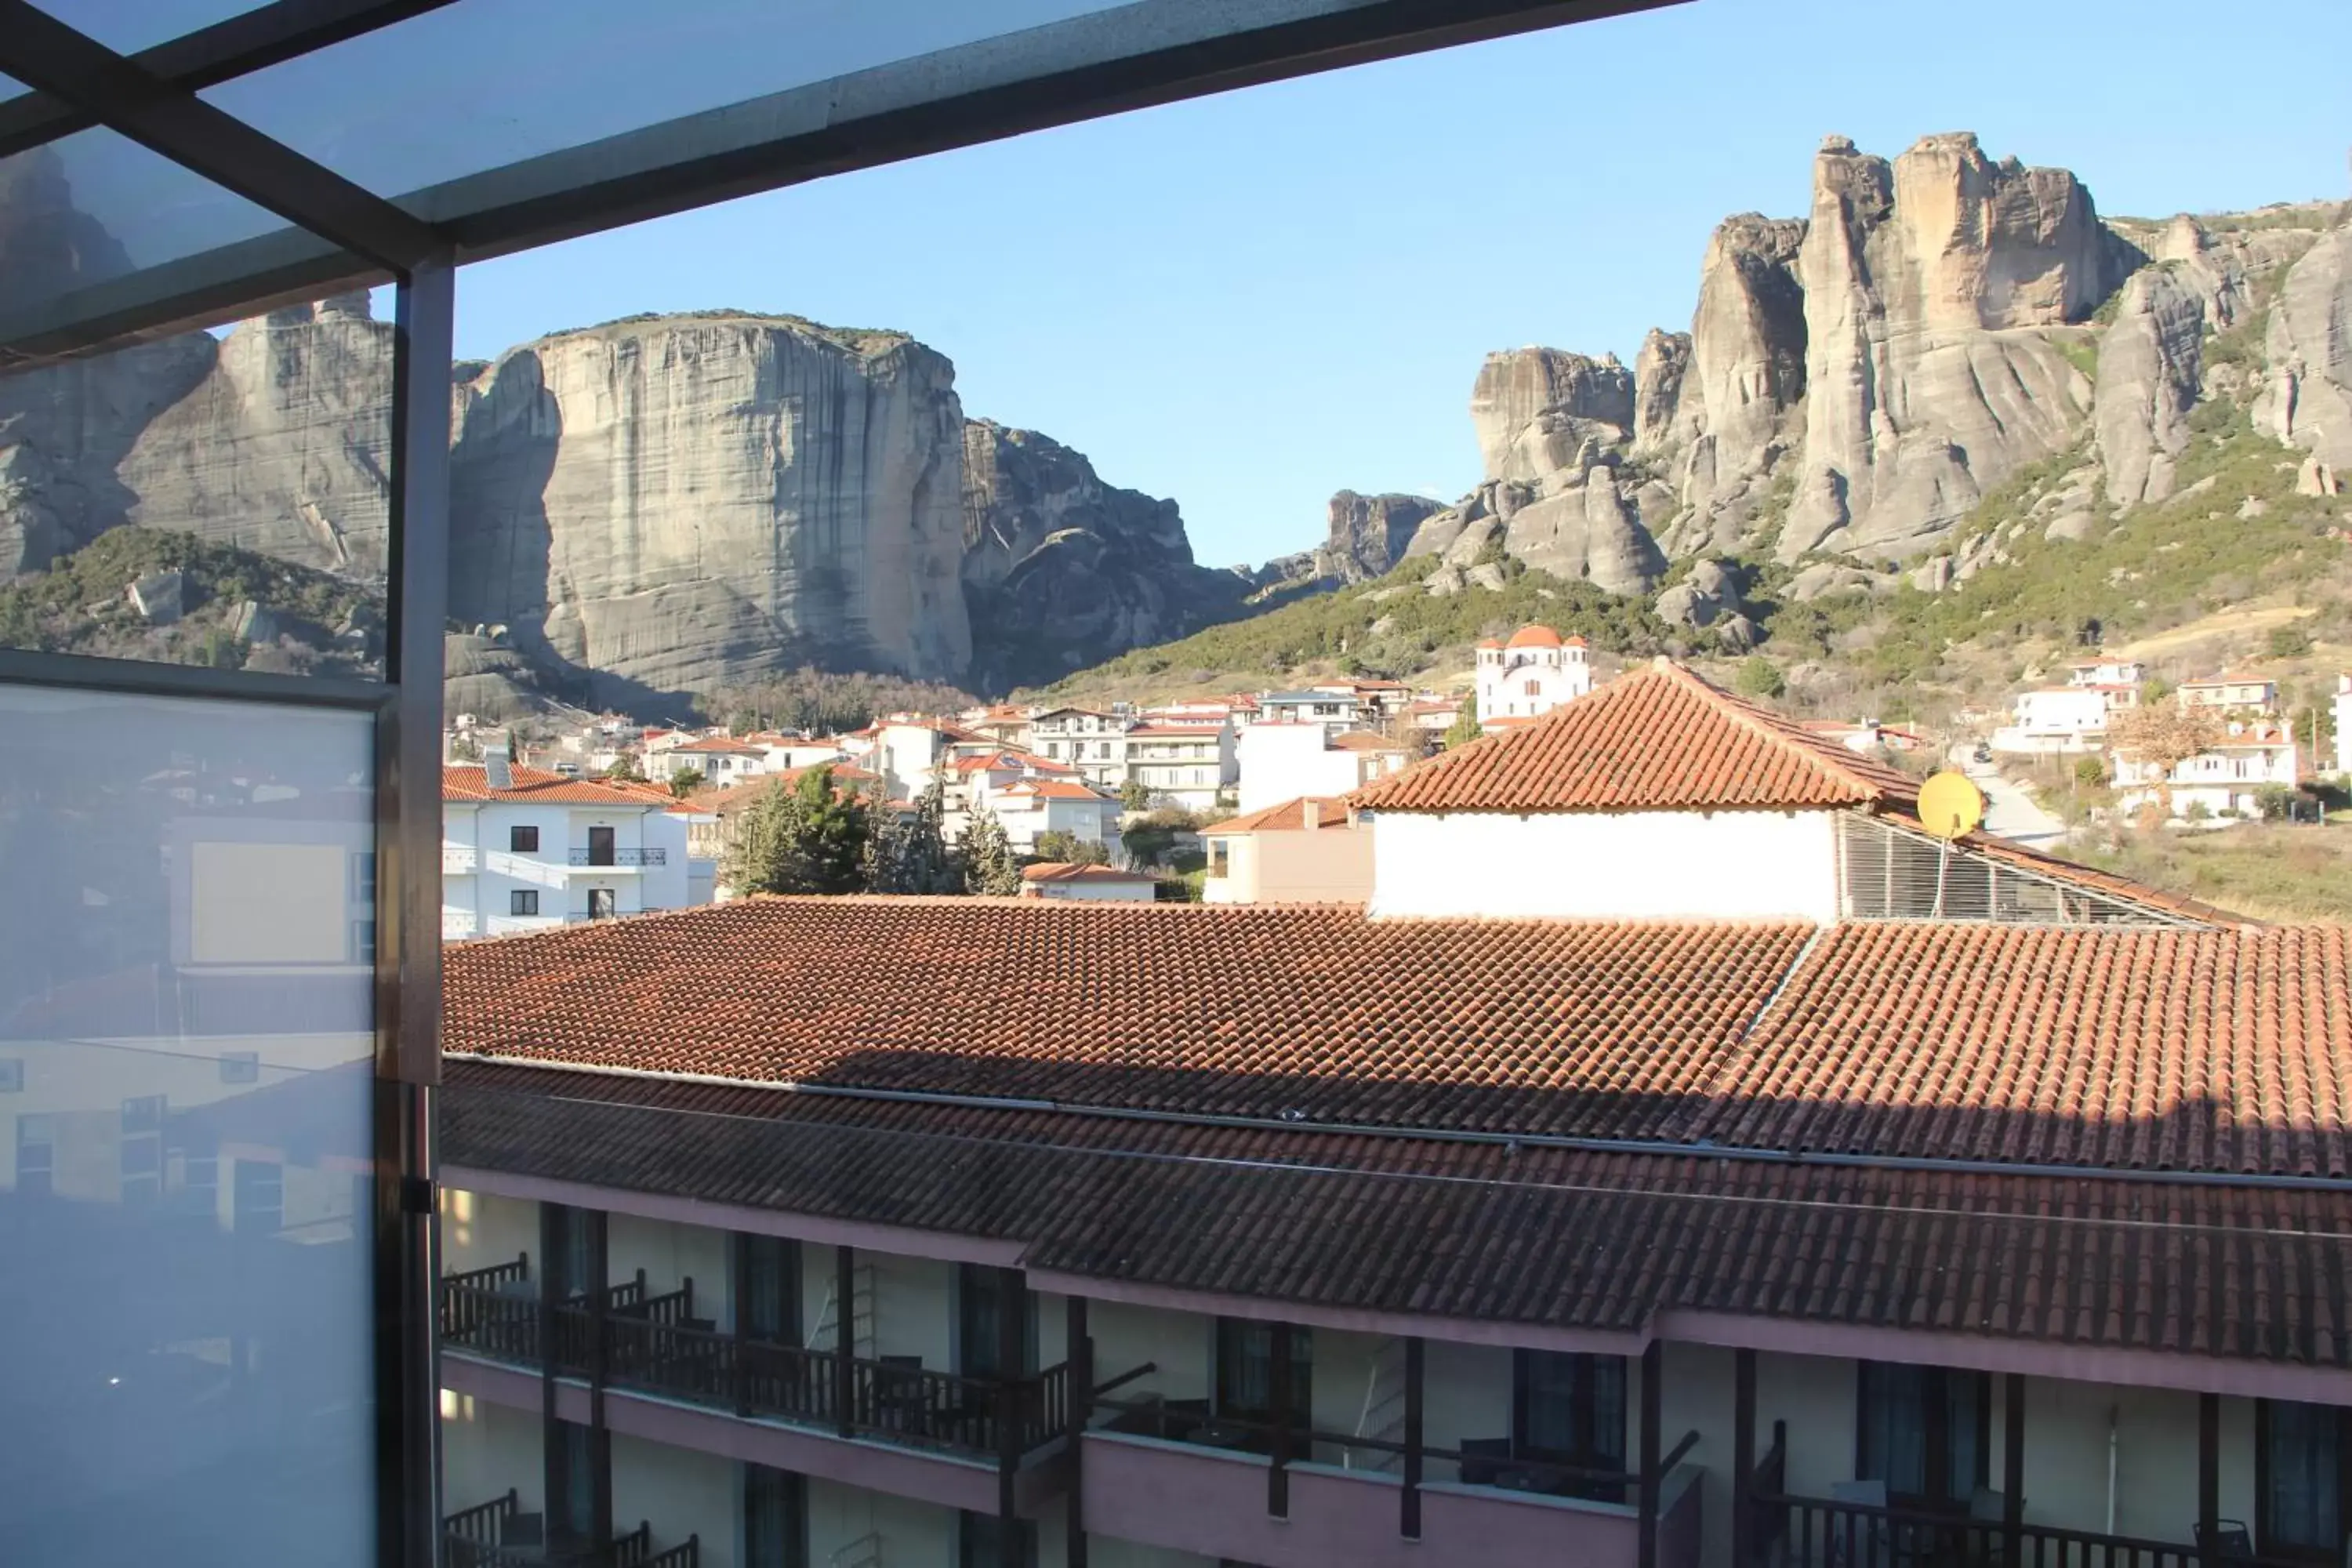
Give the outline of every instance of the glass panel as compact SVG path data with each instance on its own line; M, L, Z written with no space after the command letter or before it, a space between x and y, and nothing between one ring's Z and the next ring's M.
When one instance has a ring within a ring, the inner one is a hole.
M747 1462L743 1469L745 1568L802 1568L806 1560L805 1498L803 1479L797 1474Z
M647 27L639 0L467 0L206 90L204 98L380 195L395 195L647 127L922 55L1117 7L1117 0L804 0L782 15L771 0L707 0L666 8L660 27Z
M2268 1435L2269 1487L2266 1526L2267 1547L2337 1552L2342 1542L2340 1484L2341 1414L2333 1407L2275 1401L2269 1406Z
M119 53L133 53L194 32L256 8L239 0L140 0L134 5L120 0L38 0L39 8Z
M0 647L301 674L376 677L381 670L389 488L393 333L360 292L242 322L224 333L192 332L108 354L0 378Z
M801 1340L800 1311L800 1256L798 1244L774 1237L743 1236L740 1258L746 1274L744 1337L778 1343L797 1344Z
M335 254L329 243L289 226L283 219L106 128L93 128L0 160L0 343L21 343L89 319L138 307L217 279L224 265L251 274Z
M1860 1367L1861 1434L1858 1477L1884 1481L1890 1495L1910 1497L1923 1496L1927 1489L1928 1374L1917 1366L1864 1363Z
M372 723L367 715L0 686L0 860L8 891L0 911L0 1333L10 1347L5 1423L0 1423L0 1509L12 1561L69 1563L146 1560L165 1542L173 1563L198 1568L266 1561L365 1562L375 1532L371 1258L372 972L348 946L350 927L371 913L351 868L373 845Z

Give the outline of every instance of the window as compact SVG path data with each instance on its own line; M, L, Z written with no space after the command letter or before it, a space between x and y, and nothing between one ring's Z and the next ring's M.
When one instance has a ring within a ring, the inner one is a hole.
M0 1059L0 1093L18 1093L24 1090L24 1061L20 1058Z
M615 889L608 888L596 888L588 889L588 915L591 920L612 919L617 912Z
M1525 1457L1587 1468L1622 1470L1626 1463L1626 1362L1620 1356L1522 1350L1516 1352L1514 1373L1514 1451ZM1605 1483L1579 1482L1570 1489L1597 1500L1622 1500L1621 1488Z
M259 1078L259 1058L257 1051L228 1051L222 1053L219 1061L219 1080L224 1084L257 1084Z
M607 1486L604 1447L591 1428L559 1419L551 1438L552 1465L551 1476L550 1522L556 1544L573 1545L595 1541L597 1533L598 1500Z
M166 1096L155 1095L125 1100L121 1106L121 1140L118 1161L121 1195L125 1204L152 1204L161 1199L163 1170L163 1131L167 1108Z
M516 917L536 917L540 912L540 895L537 889L520 889L509 890L509 914Z
M2257 1489L2260 1511L2258 1550L2267 1555L2311 1556L2333 1563L2342 1561L2347 1522L2344 1503L2347 1491L2346 1467L2352 1455L2345 1426L2352 1414L2334 1407L2282 1401L2262 1401L2257 1404Z
M1038 1568L1037 1529L1033 1521L1019 1520L1005 1521L994 1515L965 1511L960 1515L958 1568Z
M239 1234L269 1234L284 1227L283 1171L279 1165L269 1162L239 1160L235 1163L233 1184L233 1228Z
M591 826L588 830L587 865L609 868L616 863L615 830L610 826Z
M547 1203L541 1206L542 1243L551 1293L560 1300L583 1296L596 1278L596 1225L601 1216L596 1211Z
M55 1155L52 1123L47 1115L21 1113L16 1120L16 1192L21 1195L47 1195L53 1191Z
M352 922L350 951L352 961L359 963L373 964L376 954L376 922L371 919Z
M743 1337L766 1342L796 1345L801 1342L800 1254L798 1243L776 1237L740 1235L737 1236L737 1266L740 1281L737 1308Z
M509 829L509 849L515 853L537 853L540 847L540 828L535 826L515 826Z
M1255 1321L1219 1319L1216 1347L1216 1414L1245 1421L1270 1422L1273 1418L1273 1324ZM1308 1427L1312 1403L1312 1330L1294 1325L1291 1329L1290 1420L1294 1427Z
M743 1468L744 1568L805 1568L808 1560L804 1479L797 1474L747 1462Z
M1523 695L1531 698L1538 697L1541 692L1541 681L1537 679L1528 679L1523 685Z
M969 1377L992 1377L1005 1374L999 1352L1002 1328L1007 1310L1022 1314L1022 1373L1034 1372L1037 1367L1038 1332L1035 1299L1016 1273L1007 1279L1007 1271L983 1266L960 1265L957 1282L958 1372Z
M372 852L362 852L352 855L352 902L371 905L376 897L376 856Z
M1934 1503L1968 1504L1989 1476L1990 1379L1979 1373L1865 1362L1859 1366L1856 1477L1885 1481L1891 1498Z

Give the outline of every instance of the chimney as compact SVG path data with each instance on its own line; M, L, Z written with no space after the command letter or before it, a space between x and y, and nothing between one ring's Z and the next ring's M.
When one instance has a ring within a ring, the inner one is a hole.
M1318 800L1309 797L1303 802L1303 826L1309 831L1318 829L1321 825L1321 807Z
M499 790L510 789L514 784L507 743L485 746L482 752L487 784L491 789Z

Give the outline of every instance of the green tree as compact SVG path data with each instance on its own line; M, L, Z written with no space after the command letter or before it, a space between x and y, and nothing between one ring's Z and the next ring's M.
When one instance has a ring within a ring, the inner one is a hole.
M1735 688L1741 694L1753 699L1776 700L1787 694L1786 679L1776 664L1759 655L1750 657L1742 662L1735 679Z
M1120 786L1119 798L1123 810L1132 813L1140 813L1150 810L1151 803L1151 792L1142 781L1130 778Z
M1444 743L1449 749L1478 739L1482 732L1475 694L1465 694L1456 719L1444 733Z
M2267 636L2267 652L2272 658L2289 658L2302 656L2312 651L2313 638L2300 625L2290 624L2272 627Z
M2106 784L2106 766L2103 757L2087 754L2077 758L2073 767L2074 779L2077 784L2085 787L2098 787Z
M728 864L726 879L737 893L850 893L863 887L865 847L871 832L871 814L864 799L835 788L830 766L808 768L790 788L778 777L744 813Z
M667 786L675 797L684 799L706 782L705 776L698 769L688 767L670 774Z
M1081 840L1075 834L1062 830L1051 830L1038 836L1035 846L1037 856L1041 860L1078 865L1108 865L1110 858L1108 848L1099 841Z
M887 813L874 827L866 846L864 877L866 889L871 892L918 895L962 893L965 889L963 879L945 841L943 784L936 782L919 797L913 814Z
M965 889L975 896L1010 897L1019 894L1022 885L1021 869L1003 826L992 812L976 812L966 826L960 847Z
M642 782L645 776L635 753L622 752L606 770L606 778L622 782Z

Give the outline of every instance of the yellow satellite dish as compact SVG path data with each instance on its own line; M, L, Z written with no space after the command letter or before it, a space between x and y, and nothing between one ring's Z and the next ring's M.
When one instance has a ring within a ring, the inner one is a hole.
M1986 797L1965 773L1947 769L1933 775L1921 785L1916 803L1919 819L1928 832L1948 841L1966 836L1983 823L1986 808Z

